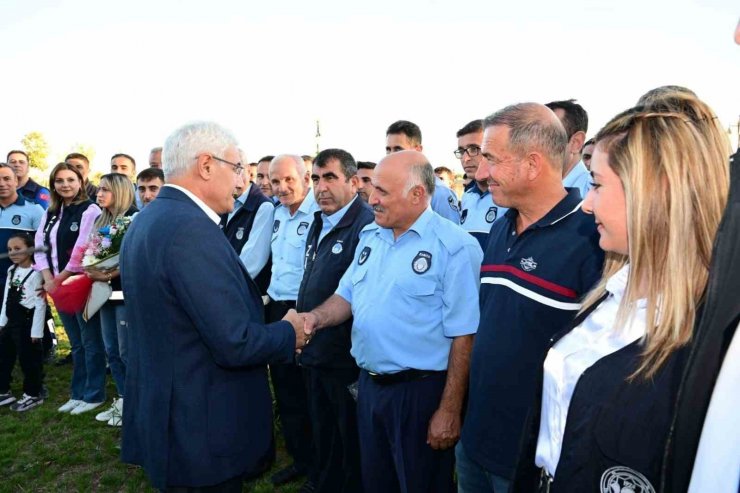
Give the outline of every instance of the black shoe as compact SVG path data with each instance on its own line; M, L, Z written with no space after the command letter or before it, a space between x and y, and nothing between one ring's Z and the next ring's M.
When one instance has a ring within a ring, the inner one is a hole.
M55 365L58 366L62 366L68 364L72 364L72 357L71 353L65 357L56 361Z
M276 486L291 482L305 475L305 472L297 467L295 463L294 463L280 470L271 476L271 483Z
M299 493L312 493L316 490L316 486L311 480L307 480L302 486L299 490Z

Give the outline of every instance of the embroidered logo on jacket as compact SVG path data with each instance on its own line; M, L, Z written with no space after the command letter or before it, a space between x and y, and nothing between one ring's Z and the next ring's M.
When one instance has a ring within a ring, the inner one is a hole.
M528 271L533 271L531 270L537 269L536 268L538 264L534 261L533 257L528 257L530 258L522 258L520 262L520 264L523 270Z
M616 466L608 469L602 474L600 482L600 489L601 493L655 493L655 489L644 475L627 467L621 466Z

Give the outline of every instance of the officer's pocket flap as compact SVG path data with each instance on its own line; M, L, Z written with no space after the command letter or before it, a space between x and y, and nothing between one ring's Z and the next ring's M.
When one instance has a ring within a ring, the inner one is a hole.
M413 275L415 276L409 276L397 279L396 283L400 290L409 295L414 296L430 296L434 294L436 288L436 284L434 281Z
M367 270L366 268L359 268L361 269L356 269L353 273L351 277L351 281L354 286L364 280L366 276Z

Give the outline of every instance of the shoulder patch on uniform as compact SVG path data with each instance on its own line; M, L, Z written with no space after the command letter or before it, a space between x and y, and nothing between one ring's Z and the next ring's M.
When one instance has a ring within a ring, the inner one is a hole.
M448 196L448 203L451 208L455 211L459 211L457 198L453 195Z
M419 251L412 261L412 267L413 271L417 274L422 274L428 271L432 264L432 256L430 252L424 251Z
M371 253L371 249L369 246L365 246L361 252L358 258L358 265L362 265L366 262L369 257Z
M277 233L278 229L279 231L280 224L280 220L278 220L276 219L273 224L273 233Z
M468 214L468 209L464 209L461 213L460 224L464 224Z
M299 236L305 234L309 227L309 223L307 222L300 222L298 226L296 231Z

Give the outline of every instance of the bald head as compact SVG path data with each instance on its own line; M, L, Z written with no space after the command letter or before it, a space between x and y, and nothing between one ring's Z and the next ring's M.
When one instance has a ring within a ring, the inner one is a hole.
M394 169L405 182L405 191L406 193L416 186L422 186L427 196L427 200L430 201L433 194L435 185L434 174L434 170L426 157L420 152L413 150L395 152L387 156L381 160L378 166L385 165Z
M408 230L419 217L428 208L434 188L434 173L432 167L424 155L417 151L400 151L389 155L382 159L375 169L372 181L375 188L369 199L369 203L374 209L376 222L379 226L392 229L396 238Z
M532 152L539 152L557 171L562 171L566 156L568 141L566 132L560 120L554 112L544 105L537 103L521 103L508 106L488 116L484 121L484 129L495 126L506 126L509 130L509 149L511 153L520 157Z

